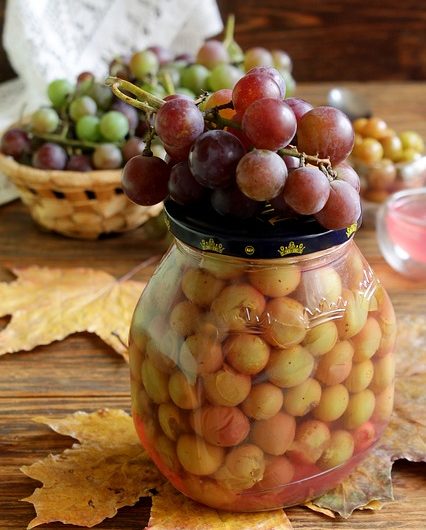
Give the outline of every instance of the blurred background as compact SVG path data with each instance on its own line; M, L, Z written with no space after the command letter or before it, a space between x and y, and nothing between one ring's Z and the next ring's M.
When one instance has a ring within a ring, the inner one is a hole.
M409 0L402 2L395 0L332 0L326 1L302 0L296 1L282 0L216 0L223 20L232 12L236 17L236 39L243 49L256 45L270 49L279 48L287 51L293 59L295 77L299 82L344 80L351 81L384 80L424 80L426 76L426 11L424 2ZM0 82L13 78L15 74L2 45L0 52ZM3 33L6 0L0 0L0 25Z

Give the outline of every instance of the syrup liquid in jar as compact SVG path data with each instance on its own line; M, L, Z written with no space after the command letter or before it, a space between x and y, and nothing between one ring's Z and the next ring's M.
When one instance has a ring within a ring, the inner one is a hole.
M302 503L337 485L369 453L387 425L393 407L395 318L390 299L352 239L357 226L330 232L312 221L279 227L253 220L238 227L200 222L170 203L166 208L171 231L177 237L146 287L136 309L130 331L130 361L133 417L141 442L162 473L182 493L213 508L235 511L260 511Z

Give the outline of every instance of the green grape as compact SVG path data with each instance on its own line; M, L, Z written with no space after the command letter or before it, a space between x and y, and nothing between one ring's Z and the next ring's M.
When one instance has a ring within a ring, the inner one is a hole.
M109 111L102 116L99 123L99 128L101 133L104 138L112 142L117 142L123 140L129 131L129 124L128 120L124 114L120 112L116 111Z
M208 78L208 85L210 86L211 90L216 91L224 88L228 88L232 89L238 80L242 77L243 73L240 69L230 64L223 63L214 67L210 74Z
M184 87L178 87L176 90L176 94L180 95L187 96L192 99L195 99L196 96L195 93L188 89Z
M57 79L49 83L47 90L48 96L50 100L55 107L59 107L63 106L66 102L68 98L74 91L74 86L68 80L64 79Z
M86 94L92 98L93 98L99 108L105 111L109 109L112 103L113 98L113 94L110 88L105 85L96 82L91 84L90 88Z
M79 119L76 124L76 134L79 139L82 140L94 142L98 141L100 138L99 118L95 116L87 115Z
M82 117L86 115L96 115L97 109L97 105L94 99L89 96L85 95L79 97L72 101L69 107L69 113L71 117L74 121L78 121Z
M167 94L166 95L166 91L162 85L158 83L153 84L149 83L145 83L141 85L141 88L147 92L156 96L160 98L164 98Z
M159 66L159 62L156 54L149 50L142 50L144 51L137 52L133 54L130 60L129 66L132 73L137 79L142 80L149 74L154 75L158 72Z
M181 86L192 91L192 92L196 94L201 94L202 90L207 90L208 86L208 80L210 72L206 67L200 64L193 64L188 66L181 71Z
M116 169L122 166L122 156L121 151L116 145L112 144L99 144L94 151L92 157L93 164L96 169Z
M50 133L54 132L57 128L60 120L58 114L54 109L50 108L40 108L32 114L31 119L31 126L34 131L40 133Z

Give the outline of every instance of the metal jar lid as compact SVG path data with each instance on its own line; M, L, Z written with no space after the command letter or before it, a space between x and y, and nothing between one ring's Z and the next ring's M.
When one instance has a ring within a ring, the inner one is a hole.
M172 234L181 241L193 247L204 251L242 258L267 259L303 255L327 249L348 241L359 228L361 220L349 227L337 230L324 229L312 216L303 216L296 218L281 217L275 210L266 208L258 215L252 218L243 220L221 216L212 210L206 209L183 207L171 200L167 200L164 206L166 217L166 222Z

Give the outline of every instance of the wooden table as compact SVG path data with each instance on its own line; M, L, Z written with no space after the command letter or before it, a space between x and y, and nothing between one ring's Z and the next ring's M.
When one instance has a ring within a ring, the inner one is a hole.
M0 359L0 530L23 530L34 515L33 506L19 501L34 490L37 484L20 473L19 468L51 453L57 453L73 444L71 439L54 434L45 427L32 423L31 418L38 414L64 415L79 410L91 411L104 407L130 408L128 368L119 356L94 335L81 333L69 337L65 340L27 352L7 355ZM0 207L0 280L12 278L5 266L27 266L35 264L53 267L91 266L120 276L148 257L166 250L164 242L148 240L143 229L98 241L79 241L40 231L19 200ZM394 467L393 475L396 502L387 504L380 512L360 511L347 520L333 520L301 508L288 508L287 513L295 529L320 529L339 528L343 530L368 529L426 529L426 465L399 461ZM376 114L384 118L395 130L415 129L426 139L426 83L408 84L352 84L348 85L368 97ZM426 314L426 283L414 283L396 273L384 262L377 245L374 231L363 228L356 237L358 244L387 289L399 314L421 312ZM147 522L149 511L148 501L142 500L134 507L121 509L116 517L99 525L102 529L142 530ZM329 85L303 84L298 87L298 95L317 105L325 102ZM40 527L58 530L75 527L54 523ZM139 279L147 278L153 268L140 272Z

